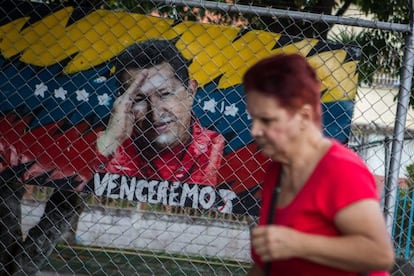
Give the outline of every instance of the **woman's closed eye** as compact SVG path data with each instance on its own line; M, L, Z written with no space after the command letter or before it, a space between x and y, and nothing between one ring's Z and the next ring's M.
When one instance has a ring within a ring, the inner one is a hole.
M261 122L259 123L262 123L264 125L270 125L270 124L275 122L278 120L275 118L260 117L255 119Z

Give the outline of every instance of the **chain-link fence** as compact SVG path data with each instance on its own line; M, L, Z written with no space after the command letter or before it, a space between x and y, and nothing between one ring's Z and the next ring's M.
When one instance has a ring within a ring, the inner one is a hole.
M412 182L413 121L410 98L413 57L412 25L371 20L358 7L310 6L313 1L304 1L303 6L288 10L278 6L268 7L261 2L243 5L249 2L149 1L1 1L0 7L0 155L0 275L64 274L89 275L245 275L251 264L249 230L256 222L260 201L263 170L269 160L263 157L255 146L249 132L250 118L246 108L240 79L248 67L264 57L279 53L299 53L307 57L323 83L322 97L324 133L355 150L367 163L377 178L378 190L383 196L383 206L398 258L392 275L413 275L412 260L413 187ZM136 127L129 130L116 121L132 98ZM144 71L145 78L132 80ZM340 16L329 15L336 10Z

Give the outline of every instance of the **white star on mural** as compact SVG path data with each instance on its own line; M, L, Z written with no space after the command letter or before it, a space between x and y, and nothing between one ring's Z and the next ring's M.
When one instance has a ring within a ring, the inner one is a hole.
M231 104L230 106L226 106L224 112L225 115L227 116L231 116L235 117L237 114L239 109L237 108L235 104Z
M102 94L104 95L99 95L97 96L98 100L98 104L102 106L103 105L108 105L109 103L110 98L108 94L106 93Z
M78 101L82 101L87 102L89 99L89 93L87 93L85 89L81 89L83 90L79 90L75 91L76 95L77 95L76 98Z
M93 80L93 82L99 84L104 82L108 79L104 76L101 76Z
M40 97L44 98L44 91L45 93L48 89L48 88L43 82L39 84L36 84L35 89L34 95L36 96L40 96Z
M55 98L61 98L63 100L67 99L66 98L67 91L61 87L58 87L60 88L54 90L54 94Z
M215 109L217 105L217 101L216 103L215 99L211 99L209 100L204 102L203 110L205 111L209 111L213 113L215 113Z

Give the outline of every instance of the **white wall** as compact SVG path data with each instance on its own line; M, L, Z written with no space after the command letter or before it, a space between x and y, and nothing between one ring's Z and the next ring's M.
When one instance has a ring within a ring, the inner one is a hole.
M362 125L370 125L374 127L375 125L382 127L394 127L397 108L397 103L396 99L398 92L398 87L382 88L377 88L359 87L358 90L355 105L354 114L352 122L353 124ZM414 130L414 111L410 106L408 113L406 125L406 128Z
M153 213L130 209L92 208L83 211L80 218L76 235L77 244L88 246L98 246L107 247L172 253L192 256L196 255L222 258L247 262L251 262L250 251L250 232L247 223L241 223L205 218L193 218L188 216L170 215L163 213ZM44 203L24 201L22 207L22 226L24 234L39 221L44 209Z
M398 87L390 87L386 88L376 87L372 88L364 87L359 87L356 99L352 124L358 128L368 128L378 133L370 134L366 142L367 143L383 140L385 137L384 132L388 131L387 138L392 139L395 122L396 118ZM361 155L373 172L378 175L385 175L385 160L386 152L383 144L379 143L369 148ZM414 140L406 139L403 144L403 151L401 157L401 165L399 177L406 177L406 166L414 162ZM407 131L414 132L414 109L410 107L407 115L405 127Z

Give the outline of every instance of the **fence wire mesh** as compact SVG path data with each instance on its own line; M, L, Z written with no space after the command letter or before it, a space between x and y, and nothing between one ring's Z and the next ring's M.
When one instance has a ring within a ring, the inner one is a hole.
M401 89L399 71L407 65L403 63L405 24L372 21L353 5L340 17L319 16L314 13L331 14L333 6L305 13L290 10L270 10L264 5L242 5L250 2L137 1L125 0L95 1L2 1L0 7L0 111L0 275L70 274L83 275L245 275L250 267L250 228L256 224L264 165L269 161L262 157L249 134L250 118L242 95L241 78L248 67L263 57L279 53L300 53L307 57L323 82L323 113L324 133L355 150L366 162L377 178L378 190L386 200L386 183L391 169L396 121L407 118L398 175L398 190L391 232L397 258L391 275L414 275L412 230L413 216L413 115L411 108L405 113L397 115L398 93ZM137 124L134 129L125 129L117 117L132 98ZM135 79L145 69L146 79ZM387 44L375 41L385 37ZM114 143L119 136L123 143Z

